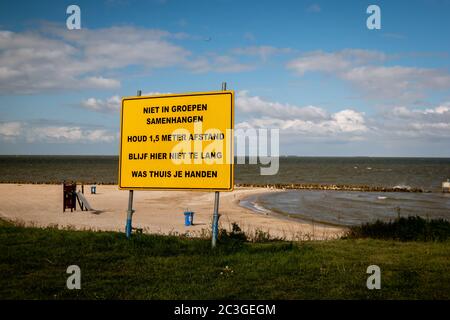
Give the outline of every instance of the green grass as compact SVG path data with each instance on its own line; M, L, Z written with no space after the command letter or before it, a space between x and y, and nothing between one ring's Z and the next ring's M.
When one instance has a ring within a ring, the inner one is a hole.
M27 228L0 221L0 299L270 299L450 299L450 242L401 242L381 240L357 239L294 243L288 242L247 243L231 239L218 244L218 248L212 251L209 240L149 235L135 235L128 241L122 233ZM373 263L381 267L381 290L370 290L366 289L367 267ZM81 290L70 290L66 289L67 267L73 264L81 266Z

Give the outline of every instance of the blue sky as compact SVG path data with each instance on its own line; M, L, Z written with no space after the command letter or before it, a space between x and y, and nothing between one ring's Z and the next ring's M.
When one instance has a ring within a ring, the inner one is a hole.
M162 1L111 0L99 1L4 1L0 2L0 154L118 154L119 102L120 97L134 95L138 88L145 93L185 92L219 90L223 80L236 92L236 127L241 128L280 128L280 154L326 156L450 156L450 18L450 0L384 1ZM66 30L66 7L76 3L81 9L81 30ZM381 8L381 30L369 30L366 26L367 8L372 3Z

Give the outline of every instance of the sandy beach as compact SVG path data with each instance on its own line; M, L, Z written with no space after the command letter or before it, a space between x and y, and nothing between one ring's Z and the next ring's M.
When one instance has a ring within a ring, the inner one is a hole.
M78 229L113 231L124 231L128 198L128 191L119 190L116 185L98 185L96 194L90 194L89 186L85 186L85 196L95 212L81 211L77 204L77 211L72 212L68 211L63 212L63 200L62 185L14 184L0 184L0 216L6 219L40 227L50 226L67 227ZM214 192L174 191L135 191L134 196L134 204L133 227L142 228L145 233L170 234L185 234L189 236L201 236L209 233L211 229L214 196ZM241 229L252 235L257 229L267 232L272 236L283 237L289 240L300 240L311 239L320 240L334 238L342 234L344 229L322 225L305 223L289 220L274 216L257 213L239 205L240 201L248 195L267 192L282 192L276 190L264 188L237 188L232 192L222 192L220 196L220 224L222 228L230 229L232 222L238 223ZM195 212L193 226L185 226L183 212L187 209Z

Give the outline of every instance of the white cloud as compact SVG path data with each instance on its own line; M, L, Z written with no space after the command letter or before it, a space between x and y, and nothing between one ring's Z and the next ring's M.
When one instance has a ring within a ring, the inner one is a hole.
M350 109L345 109L335 113L330 114L325 110L319 107L313 106L300 107L298 106L276 102L267 101L257 96L250 96L246 90L238 93L236 101L237 111L242 113L252 115L248 119L237 124L237 128L245 129L252 128L276 128L280 129L282 134L301 135L301 139L315 138L319 137L324 138L348 140L353 140L356 138L361 138L361 135L369 130L365 123L364 114L360 112Z
M24 122L14 121L16 122L8 122L0 123L0 139L7 142L13 142L24 141L28 143L40 142L49 143L109 143L116 140L116 133L102 128L90 128L77 125L59 124L52 124L38 121Z
M338 135L346 135L346 138L359 135L368 130L365 124L364 114L351 109L345 109L335 113L331 114L322 108L310 105L302 107L290 104L270 101L264 99L258 96L251 96L248 91L239 91L236 96L236 101L237 115L248 119L237 124L237 128L265 128L270 127L279 128L287 132L302 133L312 136L318 136L322 137ZM81 102L82 106L93 111L106 112L114 112L120 110L121 99L117 96L113 96L107 99L102 99L90 98ZM142 95L148 95L161 94L157 92L150 92Z
M66 41L75 45L83 49L85 60L89 68L99 69L104 68L118 68L130 65L142 65L151 68L165 67L180 63L190 54L184 49L169 42L170 38L176 38L177 34L172 34L166 31L155 29L147 29L131 27L113 27L102 29L81 29L76 32L72 32L63 28L49 27L48 30Z
M148 96L159 95L172 94L172 92L162 92L152 91L150 92L145 92L140 95L144 96Z
M336 113L332 115L332 124L337 127L340 131L345 132L363 132L368 130L365 124L364 113L358 112L354 110L349 109L345 109Z
M87 109L95 111L104 112L115 112L120 110L121 103L121 99L119 96L115 95L105 100L93 98L89 98L81 102L81 106Z
M103 129L84 129L78 126L48 126L44 127L29 128L26 137L27 142L33 142L40 141L38 142L57 143L61 142L66 143L78 143L111 142L115 140L114 134Z
M127 26L98 29L90 29L84 28L74 32L58 25L47 23L36 31L30 32L15 32L0 30L0 93L25 94L60 89L68 89L72 90L89 88L110 89L119 87L120 83L117 74L124 74L124 68L136 66L140 66L147 73L159 68L174 67L181 67L196 72L239 72L251 70L255 66L239 62L233 55L211 53L193 56L190 51L175 43L176 40L188 39L193 37L184 33L171 33L163 30L132 27Z
M78 126L48 126L44 127L40 127L30 128L27 133L26 140L31 143L37 141L51 143L58 143L62 142L66 143L75 143L112 142L115 138L113 134L103 129L84 129Z
M380 64L391 58L382 52L356 49L347 49L336 52L326 52L320 51L305 53L300 57L289 62L287 67L302 76L308 72L323 72L332 74L343 80L347 81L362 92L368 98L379 100L389 100L399 102L412 102L417 100L423 98L428 91L450 89L450 74L444 70L424 68L397 66L384 66Z
M111 113L120 111L121 105L121 101L122 101L121 97L117 95L114 95L106 99L100 99L92 97L81 101L80 106L92 111ZM145 96L151 96L156 95L169 94L170 92L163 93L157 92L145 92L140 95Z
M358 136L368 130L365 124L364 114L350 109L346 109L333 114L325 120L305 120L300 118L286 119L262 117L263 118L252 118L252 119L238 124L236 128L278 128L286 133L303 134L302 138L325 137L332 139L341 138L346 139L354 135Z
M119 81L115 79L110 79L106 78L99 76L101 77L89 77L85 79L84 84L87 87L94 88L107 89L112 88L116 88L120 86L120 81Z
M274 117L284 119L290 119L294 117L307 119L309 120L320 119L324 119L328 116L326 111L320 108L312 106L299 107L294 105L275 102L265 100L258 96L250 96L248 91L241 91L237 93L236 102L236 106L239 112L247 113L257 117L263 116Z
M416 109L410 109L403 106L398 106L369 116L353 108L347 108L334 112L330 112L318 106L300 106L272 101L256 96L251 96L248 91L237 92L236 105L236 114L238 121L236 129L261 128L265 129L276 128L280 129L282 143L301 143L309 141L328 143L332 142L347 143L358 141L367 141L367 143L389 143L395 141L401 144L415 141L427 143L437 141L450 141L450 102L442 103L432 108ZM84 126L76 124L45 121L32 121L26 122L13 121L0 123L0 140L9 143L15 142L70 143L110 143L118 140L118 130L109 130L104 128ZM114 112L120 108L120 100L118 96L113 96L107 99L99 99L91 98L84 101L85 107L96 111L107 112ZM150 92L143 95L159 93Z
M405 107L401 106L390 109L383 112L382 117L378 122L377 129L377 133L381 135L385 135L389 134L390 137L423 139L429 138L450 139L450 102L444 103L434 108L430 108L422 110L418 109L411 110Z
M437 120L446 121L450 122L450 102L444 103L434 108L428 108L423 110L417 109L410 109L403 106L398 106L391 109L385 112L389 119L391 117L395 117L402 118L407 120L416 119L422 119Z
M116 70L134 65L140 65L150 70L184 63L190 52L181 47L173 44L168 40L179 36L165 31L130 27L114 27L102 29L83 29L72 32L63 28L52 25L47 25L37 32L22 32L0 31L0 93L30 93L53 89L108 88L116 88L121 85L118 79L103 76L98 74Z
M105 142L107 143L112 142L116 139L116 135L103 129L97 129L95 130L87 130L84 135L85 139L90 142Z
M293 50L289 48L279 48L271 46L248 46L250 47L236 48L231 51L236 55L257 56L262 60L265 61L270 57L274 55L281 54L288 54L292 52L293 52Z
M63 142L61 141L68 142L79 141L83 138L83 133L80 127L68 127L64 126L58 127L50 126L52 127L44 127L30 128L27 137L28 142L42 141L53 142Z
M210 54L200 57L188 62L186 66L194 72L197 73L214 72L225 73L229 73L242 72L251 70L255 68L255 66L239 62L234 57L227 55L223 55Z
M7 141L11 141L18 137L22 132L22 124L19 122L2 122L4 123L0 123L0 139Z
M369 63L386 61L387 57L384 53L380 52L360 49L345 49L337 52L331 52L315 51L306 53L288 63L288 68L293 70L300 75L303 75L307 72L317 71L333 73L338 73L345 72L354 67Z
M365 94L372 98L381 97L392 100L407 101L412 101L423 98L427 90L437 90L450 88L450 75L446 74L441 71L432 69L418 68L395 66L391 67L377 66L363 66L350 69L341 75L342 78L349 81L354 85L362 89Z
M237 116L242 119L235 127L244 129L255 128L278 128L283 138L291 142L308 140L335 141L347 142L352 141L383 141L417 139L427 141L432 141L438 139L450 139L450 102L441 104L433 108L411 110L401 105L370 116L353 108L347 108L331 113L322 108L315 106L303 107L266 100L257 96L252 96L246 91L238 92L236 100Z

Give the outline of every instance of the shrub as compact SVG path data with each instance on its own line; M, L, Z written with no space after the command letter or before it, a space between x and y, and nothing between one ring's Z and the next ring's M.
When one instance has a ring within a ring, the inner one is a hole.
M253 242L264 242L279 241L279 239L273 239L268 232L262 231L264 230L257 229L255 232L253 239Z
M221 228L219 231L219 239L222 241L228 241L233 240L231 241L245 242L247 241L247 237L246 235L241 229L237 223L232 223L232 229L229 233L226 229Z
M418 216L411 216L406 218L402 217L397 218L393 221L385 222L378 220L372 223L367 223L357 226L352 226L343 238L363 238L386 239L405 241L444 241L450 239L450 222L443 219L436 219L430 220L422 218Z

